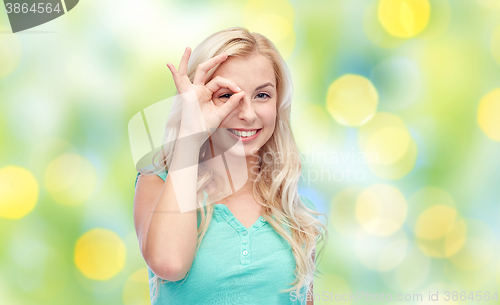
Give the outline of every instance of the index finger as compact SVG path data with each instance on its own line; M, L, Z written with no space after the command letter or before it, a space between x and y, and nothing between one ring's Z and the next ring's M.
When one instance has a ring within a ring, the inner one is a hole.
M217 64L221 63L227 59L228 55L226 52L224 52L206 61L198 66L194 79L193 84L198 85L203 85L205 84L206 76L209 70L216 66Z
M178 92L181 93L183 93L187 91L188 90L183 82L183 81L179 73L175 67L172 63L167 63L167 66L172 74L174 82Z
M187 75L187 71L188 61L191 54L191 49L188 47L186 47L185 51L182 57L181 61L179 65L179 70L178 70L181 76Z

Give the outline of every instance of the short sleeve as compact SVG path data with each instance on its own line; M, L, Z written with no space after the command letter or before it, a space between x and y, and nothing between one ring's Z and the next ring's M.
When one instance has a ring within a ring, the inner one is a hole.
M156 174L165 181L168 171L162 171L157 173ZM203 192L204 197L204 201L203 206L204 204L205 206L208 195L204 190ZM200 226L201 220L199 216L197 218L198 227ZM135 186L137 185L137 181L140 174L139 172L136 177ZM199 210L198 213L199 214L200 214Z
M166 180L167 172L168 171L162 171L156 174L165 181Z
M138 172L136 177L135 184L135 188L136 188L139 175L141 174L139 173Z
M318 212L317 208L313 202L306 197L301 195L299 195L299 197L304 204L310 209L315 210L313 211ZM312 214L313 217L317 219L319 219L318 215L314 214Z
M162 171L156 174L165 181L166 180L167 172L168 171ZM135 187L136 187L139 175L141 174L139 172L136 177L135 183Z

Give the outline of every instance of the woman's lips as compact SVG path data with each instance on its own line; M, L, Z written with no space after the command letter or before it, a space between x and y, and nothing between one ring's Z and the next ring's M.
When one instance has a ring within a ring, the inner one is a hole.
M253 135L249 137L238 136L232 132L228 128L227 131L233 139L237 140L241 139L242 142L247 142L251 141L256 138L257 138L260 133L262 129L263 128L259 129L258 129L256 133Z

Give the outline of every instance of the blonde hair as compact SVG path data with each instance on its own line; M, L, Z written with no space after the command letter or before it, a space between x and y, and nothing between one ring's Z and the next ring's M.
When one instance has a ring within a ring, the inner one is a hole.
M267 142L259 151L259 171L253 185L253 198L262 205L262 217L290 244L296 263L295 275L296 279L285 292L296 290L297 295L303 286L310 286L316 271L315 263L312 257L316 243L322 242L323 246L317 256L321 255L328 235L326 225L311 215L324 215L308 208L300 199L297 186L301 173L301 163L298 149L293 137L290 126L291 105L293 90L290 74L285 62L272 42L261 34L253 33L242 27L233 27L215 33L207 38L194 49L190 57L187 71L189 79L193 81L198 65L223 52L227 52L229 56L243 58L258 54L267 57L275 71L278 99L275 131ZM167 143L153 157L154 170L144 171L144 174L150 174L156 170L168 170L172 161L174 144L179 132L181 116L181 104L174 102L167 124L163 143ZM213 204L203 205L204 198L203 191L208 184L220 185L223 180L214 172L200 164L198 174L197 191L199 226L196 253L209 226L213 213ZM160 278L156 275L149 281L152 286L152 303L157 300L159 293ZM214 203L228 195L214 192L214 197L208 196L207 203ZM279 156L281 162L262 162L264 156ZM207 140L200 149L200 159L209 148ZM211 80L213 74L218 67L217 65L207 73L207 83ZM285 228L291 228L291 234ZM167 280L161 279L162 284ZM154 162L158 156L158 163Z

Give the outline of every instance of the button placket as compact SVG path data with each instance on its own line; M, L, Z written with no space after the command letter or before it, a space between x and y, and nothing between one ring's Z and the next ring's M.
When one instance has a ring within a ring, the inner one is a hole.
M247 228L242 225L234 216L226 206L221 204L216 206L222 217L233 227L240 237L240 260L242 265L246 265L251 263L251 242L250 238L253 233L258 230L265 225L266 225L267 221L261 216L259 218L251 227Z
M239 232L241 244L240 242L240 261L242 265L246 265L251 263L250 243L250 239L252 231L252 227L248 228L244 228L241 232Z
M259 220L249 228L242 227L240 232L238 231L240 235L241 245L240 250L241 264L246 265L251 263L251 236L268 222L261 216Z

